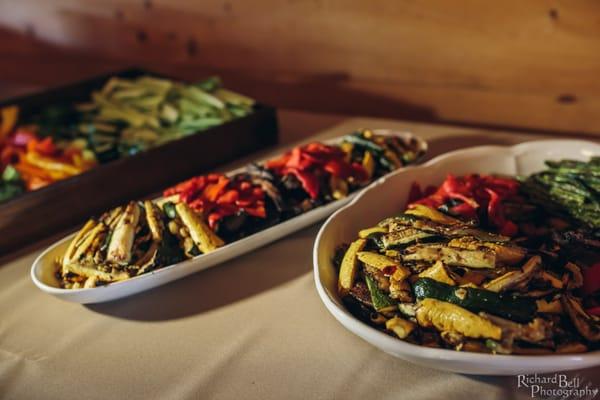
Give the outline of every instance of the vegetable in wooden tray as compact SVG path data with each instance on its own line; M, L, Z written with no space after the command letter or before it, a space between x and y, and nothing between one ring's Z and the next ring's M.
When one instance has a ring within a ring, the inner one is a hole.
M31 115L19 116L19 109L16 105L0 108L0 202L9 200L24 192L38 189L54 182L80 174L102 163L128 156L245 116L253 112L254 100L223 88L219 78L213 78L194 84L189 84L147 76L131 79L114 77L108 80L102 89L90 94L90 102L83 104L59 104L47 106Z

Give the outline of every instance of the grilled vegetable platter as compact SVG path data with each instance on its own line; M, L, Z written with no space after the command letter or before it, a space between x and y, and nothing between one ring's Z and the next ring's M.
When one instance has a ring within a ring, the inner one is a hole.
M68 292L95 292L89 295L71 297L72 301L87 302L108 300L132 293L117 287L144 288L161 284L243 253L317 221L345 203L356 192L378 178L419 160L426 149L426 144L412 135L381 130L359 130L328 143L314 142L295 147L278 157L252 164L227 174L213 173L194 177L164 190L162 197L154 200L132 201L89 220L77 233L47 250L34 264L31 275L38 286L54 294ZM147 282L136 286L135 281Z
M49 105L23 116L17 105L0 108L0 203L13 199L23 192L36 190L55 182L80 174L100 164L124 158L247 115L253 112L254 100L224 88L220 80L216 76L192 85L176 81L146 75L133 78L112 77L98 90L91 93L85 102Z
M354 240L339 246L333 258L337 273L337 291L347 309L361 321L393 337L422 346L468 352L525 355L581 353L599 350L600 344L600 156L585 160L547 160L544 170L525 176L502 176L487 174L448 175L440 185L427 186L413 182L404 210L358 232Z

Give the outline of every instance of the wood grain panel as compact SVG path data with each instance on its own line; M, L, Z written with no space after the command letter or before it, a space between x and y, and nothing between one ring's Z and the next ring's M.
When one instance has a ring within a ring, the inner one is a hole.
M238 88L278 106L330 112L505 125L572 132L600 133L600 18L600 1L571 1L509 0L501 2L432 0L428 1L390 0L355 2L336 0L243 1L223 0L188 1L177 0L55 0L51 2L30 0L11 1L0 0L0 24L64 47L75 48L123 62L142 64L187 77L200 76L200 72L217 71Z

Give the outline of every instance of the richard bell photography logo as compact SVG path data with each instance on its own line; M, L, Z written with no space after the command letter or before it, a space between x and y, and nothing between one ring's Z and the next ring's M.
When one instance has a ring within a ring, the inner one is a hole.
M600 390L590 382L583 382L579 376L570 377L565 374L557 374L551 375L540 375L536 374L530 375L517 375L517 387L528 389L532 398L553 399L594 399Z

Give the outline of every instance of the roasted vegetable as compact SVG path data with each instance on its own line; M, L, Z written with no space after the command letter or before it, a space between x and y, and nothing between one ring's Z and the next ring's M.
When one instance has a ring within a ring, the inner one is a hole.
M494 268L496 265L496 257L494 252L485 250L468 250L455 248L440 244L424 244L422 245L415 245L406 249L406 254L403 260L410 261L419 261L433 263L439 260L448 265L457 266L462 266L472 268Z
M508 272L501 276L486 283L483 287L487 290L495 292L499 292L525 285L533 278L535 274L539 272L541 267L541 256L534 256L529 259L522 268L521 270Z
M419 278L430 278L436 281L444 283L453 286L457 283L449 276L445 266L442 261L437 261L434 265L425 270L419 274Z
M424 194L416 184L411 190L408 209L403 213L384 219L376 226L359 231L358 236L365 246L357 254L353 271L354 277L349 294L340 289L340 294L352 313L373 326L406 340L430 347L451 348L460 351L471 351L506 354L541 354L591 351L600 347L600 305L598 291L600 233L533 204L520 190L516 180L486 176L471 175L464 177L449 177L440 188L427 188ZM353 140L352 152L365 138Z
M395 333L400 339L404 339L409 336L411 332L413 332L417 325L413 322L399 317L395 317L386 321L385 325L387 329Z
M127 265L131 260L132 250L136 227L140 216L140 209L137 203L133 202L130 202L121 216L117 225L112 233L110 242L108 247L106 259L107 261L123 265Z
M357 256L360 261L383 272L388 274L392 274L397 268L401 267L399 262L387 256L378 253L372 252L362 251L357 253Z
M470 236L464 236L459 238L453 239L448 243L449 246L454 247L472 250L490 250L494 252L496 256L496 260L499 264L508 265L515 265L522 261L527 253L527 250L521 247L511 244L491 242L482 241Z
M409 209L405 211L405 214L413 215L427 219L441 224L448 225L455 225L464 224L459 220L449 216L433 208L420 204L412 204Z
M383 292L379 288L375 280L370 276L366 274L365 278L371 297L371 301L375 310L379 312L388 311L392 310L396 307L396 303L392 300Z
M530 176L523 180L522 188L534 202L548 209L574 218L583 224L595 229L600 228L600 157L592 157L589 162L571 160L551 161L546 162L548 169Z
M339 274L338 287L341 294L347 294L349 290L353 287L358 267L358 254L364 247L366 243L366 239L358 239L350 245L343 258Z
M530 321L533 317L537 309L535 301L529 298L516 296L511 294L500 294L492 292L488 290L473 288L452 286L429 278L420 278L413 285L414 292L417 299L422 299L431 298L455 304L477 313L483 311L521 322Z
M502 332L501 328L493 324L489 320L472 313L454 304L430 298L425 298L419 304L416 313L416 317L418 324L424 327L434 327L443 332L449 331L458 333L467 337L476 338L489 338L497 340L501 339Z

